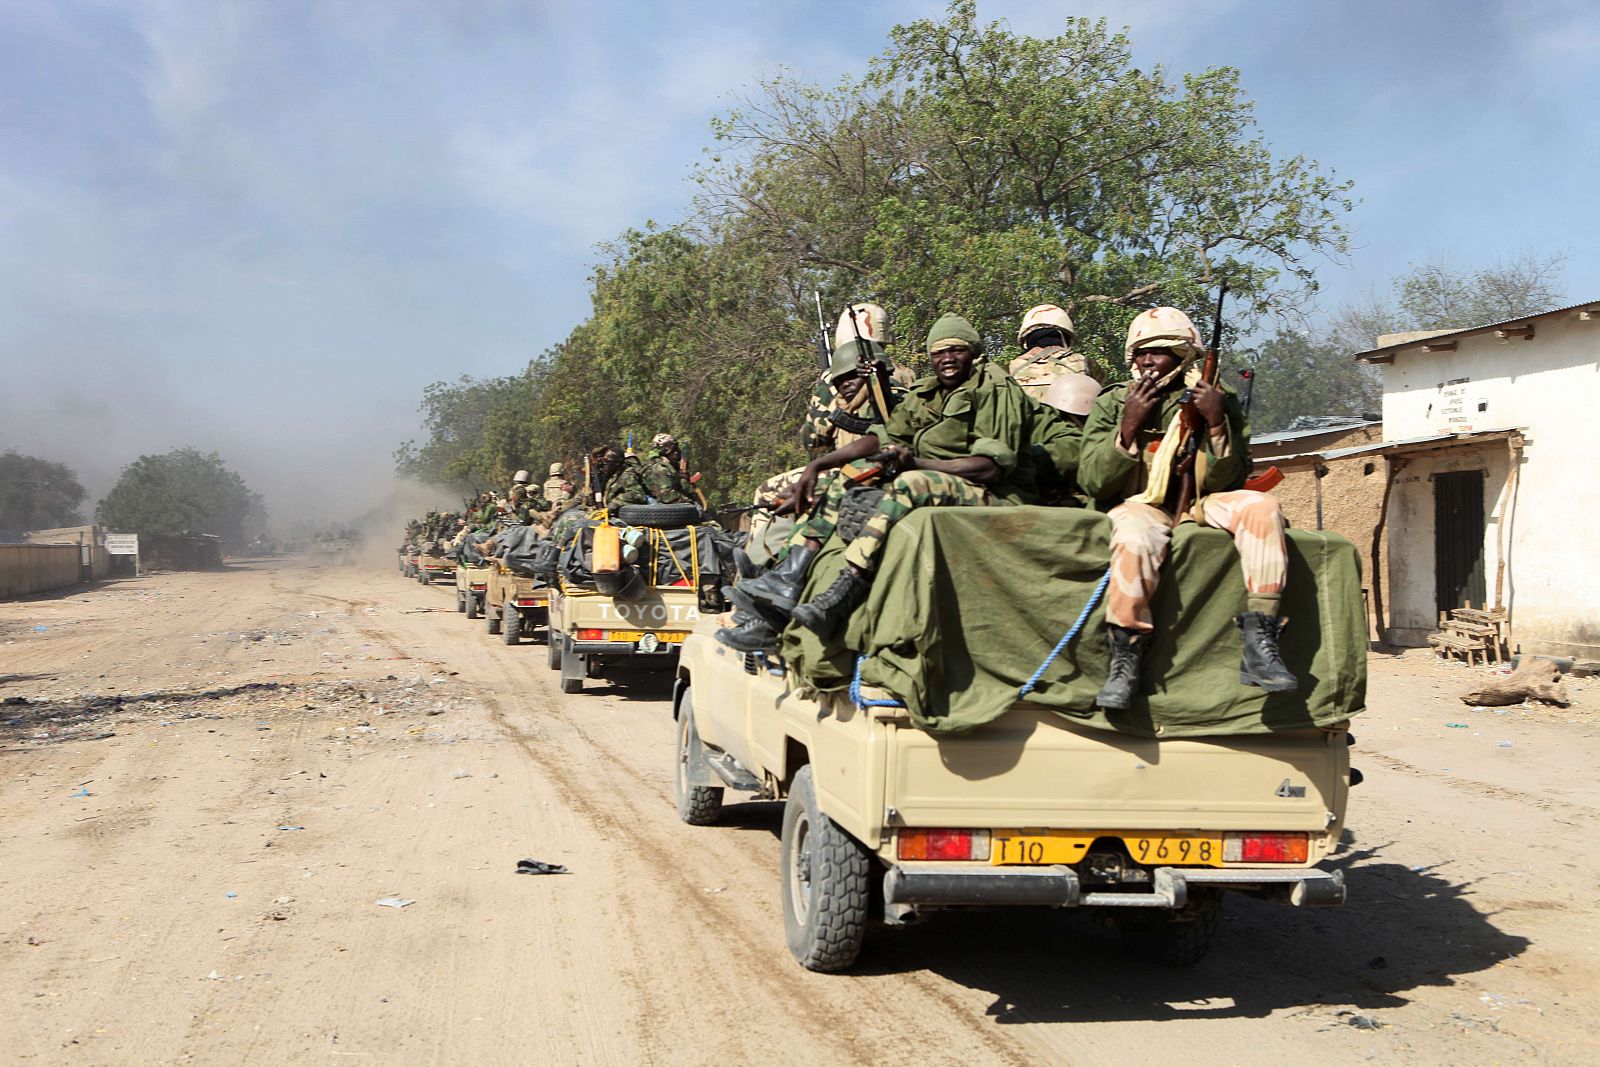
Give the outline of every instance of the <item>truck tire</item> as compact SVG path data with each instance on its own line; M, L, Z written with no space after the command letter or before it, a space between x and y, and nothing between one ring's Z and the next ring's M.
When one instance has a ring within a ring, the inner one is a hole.
M617 519L624 524L633 526L668 529L682 528L700 521L701 511L696 504L670 504L622 505L617 510Z
M486 595L484 606L484 615L487 633L491 635L499 635L502 630L502 620L494 612L494 605L488 602Z
M523 624L523 616L512 601L507 601L502 610L502 640L505 645L517 645L521 643Z
M688 784L687 768L692 755L698 754L701 744L694 721L690 691L685 690L680 701L677 725L677 746L674 784L677 810L681 821L690 825L702 826L714 824L720 816L725 789L718 787L692 786Z
M1119 922L1123 944L1131 954L1146 962L1169 967L1183 967L1195 965L1206 956L1211 948L1222 913L1222 891L1190 887L1188 905L1180 912L1155 920L1128 918Z
M465 613L466 609L465 604L466 594L462 591L458 589L456 593L456 611L459 613Z
M782 823L781 885L786 938L791 954L807 970L831 973L847 970L860 954L869 914L873 863L871 854L820 810L815 797L812 769L809 763L797 772L789 792Z
M574 694L581 692L587 672L587 664L584 657L573 652L570 646L570 639L565 639L565 644L562 651L560 667L560 688L563 693Z
M551 629L547 633L547 667L552 670L559 670L562 664L564 635Z
M417 580L420 584L426 585L430 584L431 579L426 569L418 567Z
M468 620L476 620L482 613L479 606L480 603L478 595L474 592L468 591L466 595L465 611Z

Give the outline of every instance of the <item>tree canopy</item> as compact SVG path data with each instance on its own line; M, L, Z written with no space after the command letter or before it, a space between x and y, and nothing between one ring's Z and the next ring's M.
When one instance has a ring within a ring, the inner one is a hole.
M145 536L170 536L182 533L218 534L229 547L241 547L264 526L265 514L261 496L250 490L238 474L228 469L218 453L202 453L190 446L159 455L144 455L124 468L117 483L97 507L97 521L117 532L135 533Z
M1219 67L1174 79L1134 66L1129 39L1096 20L1066 19L1056 37L1020 36L1001 23L979 24L972 0L956 0L942 18L901 25L862 74L824 88L784 72L766 82L713 123L713 142L684 220L630 230L606 247L592 277L590 315L519 379L466 380L431 385L422 402L428 440L396 454L400 473L455 485L549 459L575 457L583 446L672 431L713 496L726 499L801 458L796 429L814 376L815 290L832 316L851 299L871 298L891 309L900 342L890 354L919 370L921 337L939 313L958 310L989 339L992 358L1007 358L1021 314L1035 303L1060 303L1078 323L1081 347L1109 378L1122 377L1121 345L1127 322L1143 308L1169 303L1203 316L1222 280L1229 284L1234 327L1305 306L1319 259L1344 253L1351 187L1309 159L1272 153L1233 68Z
M0 529L19 533L39 529L47 529L81 524L84 520L78 509L87 494L73 470L64 464L8 450L0 456Z

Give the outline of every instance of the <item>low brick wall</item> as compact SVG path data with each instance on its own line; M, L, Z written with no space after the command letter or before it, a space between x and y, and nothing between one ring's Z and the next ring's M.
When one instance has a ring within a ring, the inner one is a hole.
M77 545L51 545L18 544L0 546L0 598L9 598L77 584L81 576L81 548Z

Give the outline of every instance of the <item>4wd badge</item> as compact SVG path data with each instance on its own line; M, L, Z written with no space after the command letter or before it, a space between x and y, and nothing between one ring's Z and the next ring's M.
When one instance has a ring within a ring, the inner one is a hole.
M1298 786L1291 784L1291 779L1285 778L1273 793L1277 797L1301 799L1306 797L1307 787L1302 785Z

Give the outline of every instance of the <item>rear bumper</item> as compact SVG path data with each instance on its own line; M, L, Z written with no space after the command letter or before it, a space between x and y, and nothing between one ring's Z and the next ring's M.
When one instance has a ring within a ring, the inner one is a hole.
M1076 871L1064 866L1022 867L997 867L973 864L892 867L884 878L885 902L896 905L1103 907L1177 909L1186 906L1190 887L1264 891L1295 906L1333 906L1345 903L1344 872L1315 869L1157 868L1152 872L1150 891L1083 891Z

